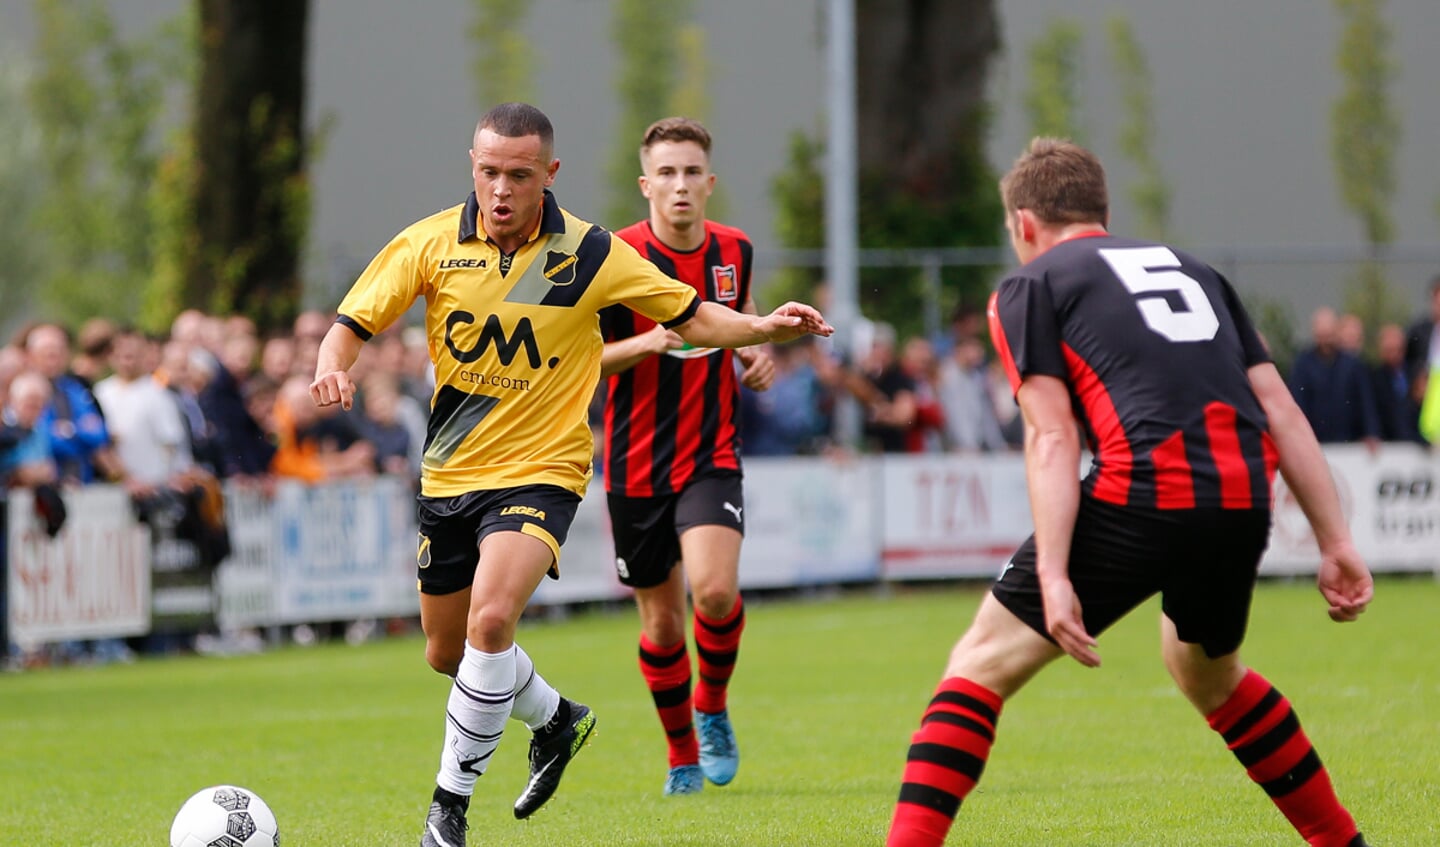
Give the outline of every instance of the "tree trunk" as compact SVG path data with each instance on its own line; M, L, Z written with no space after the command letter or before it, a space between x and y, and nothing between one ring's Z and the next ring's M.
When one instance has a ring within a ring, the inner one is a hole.
M194 221L199 248L188 258L184 302L210 311L247 313L265 329L286 326L300 304L299 264L309 211L308 183L305 168L304 97L309 0L199 0L201 67L195 123Z
M999 49L998 17L995 0L857 0L858 155L862 174L882 174L895 190L940 203L955 187L948 184L958 146L977 152L983 151L987 75L992 55Z
M985 151L988 118L986 86L991 59L999 47L996 0L857 0L857 101L860 238L866 248L994 246L999 242L1003 221L994 175ZM960 308L976 308L988 293L988 269L969 266L943 269L938 292L932 279L917 269L866 268L861 271L859 301L864 312L894 322L903 333L940 325L942 315Z

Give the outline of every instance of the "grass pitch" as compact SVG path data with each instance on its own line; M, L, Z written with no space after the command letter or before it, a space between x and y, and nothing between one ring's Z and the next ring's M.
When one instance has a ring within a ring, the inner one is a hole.
M978 588L929 587L821 600L752 600L731 705L743 758L736 782L689 799L660 796L666 765L662 733L637 668L634 612L582 614L567 621L524 624L520 640L552 683L596 709L597 737L571 768L555 800L528 822L515 822L509 809L525 780L526 731L514 721L471 805L471 845L665 845L671 847L882 845L909 740L950 648L982 596ZM207 784L236 783L258 792L277 813L285 846L416 845L437 765L448 682L425 668L421 639L401 638L354 647L287 648L251 658L146 660L131 666L40 671L0 676L0 845L121 847L166 844L171 817L188 795ZM1171 685L1158 658L1158 607L1153 601L1100 639L1105 667L1091 672L1063 659L1007 704L985 779L966 802L948 843L958 845L1142 845L1227 847L1300 844L1278 813ZM1341 793L1375 847L1435 847L1440 839L1440 651L1434 634L1440 587L1430 580L1387 580L1370 612L1356 625L1332 625L1310 584L1265 584L1257 593L1246 657L1291 699Z

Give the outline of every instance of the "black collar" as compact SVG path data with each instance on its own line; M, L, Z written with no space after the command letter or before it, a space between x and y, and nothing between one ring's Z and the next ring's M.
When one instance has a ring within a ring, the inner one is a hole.
M563 214L550 189L545 189L542 202L542 211L539 230L539 235L554 234L563 234L566 230ZM473 190L467 198L460 219L458 239L461 243L477 237L479 233L478 220L478 200Z

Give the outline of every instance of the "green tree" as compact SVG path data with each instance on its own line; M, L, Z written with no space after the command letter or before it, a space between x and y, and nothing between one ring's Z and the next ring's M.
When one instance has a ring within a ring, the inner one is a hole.
M515 101L530 102L533 98L531 83L534 71L534 53L524 32L524 26L532 3L522 0L472 0L475 10L475 18L468 33L478 49L472 64L482 112L499 103Z
M310 185L306 168L308 140L304 120L305 69L309 1L257 3L246 0L198 0L201 37L199 82L195 89L194 166L190 204L199 247L187 257L182 302L216 312L245 313L265 329L287 326L299 309L301 290L299 265L310 216Z
M994 176L983 149L990 115L985 98L989 64L999 45L995 0L955 0L939 4L924 0L857 0L857 135L859 175L860 245L865 248L989 247L998 244L1003 222ZM787 166L772 182L779 239L788 248L814 248L823 244L822 145L801 136L793 137ZM922 331L928 294L919 268L863 269L858 291L862 313L893 324L902 334ZM940 308L945 312L960 304L979 305L988 294L990 268L954 267L943 270ZM776 285L797 287L808 279L802 270L776 277ZM766 301L800 291L771 292L767 286Z
M780 244L794 250L819 250L825 245L824 208L825 182L823 168L824 146L806 133L797 129L790 135L786 166L771 178L770 194L775 210L774 227ZM823 269L813 266L797 265L780 269L767 281L762 299L767 302L780 303L791 300L809 302L814 287L823 277Z
M1370 256L1347 284L1346 308L1361 317L1372 334L1381 322L1403 315L1404 307L1391 289L1379 258L1380 249L1393 241L1394 227L1391 205L1395 191L1394 157L1402 128L1390 94L1390 85L1396 75L1396 66L1390 52L1391 32L1385 19L1384 0L1334 0L1342 23L1336 58L1343 85L1331 111L1331 149L1342 204L1358 219Z
M991 113L986 99L989 65L999 47L998 10L994 0L952 0L942 4L923 0L857 0L858 100L861 246L866 247L995 247L1003 230L1001 206L985 147ZM927 299L923 273L878 269L861 273L861 306L908 334L922 331ZM989 291L991 268L956 267L943 270L940 311L984 303Z
M135 320L152 271L152 196L160 152L160 127L166 96L186 82L173 74L183 45L173 24L129 43L122 40L104 3L99 0L36 0L36 71L28 87L28 112L39 134L43 195L33 211L34 231L43 254L50 257L36 276L36 303L46 317L72 323L100 314L121 320Z
M693 0L614 0L612 34L617 50L618 68L616 85L619 95L614 141L607 168L606 224L619 227L648 214L648 207L635 186L640 171L638 151L643 130L656 119L673 114L683 114L704 121L706 66L703 33L693 21Z
M4 342L26 316L34 293L43 279L42 246L30 234L30 218L42 192L41 144L38 126L28 119L25 96L29 73L18 61L8 59L0 64L0 137L8 140L0 149L0 254L6 258L0 264L0 302L5 304L0 313L0 344Z
M1126 187L1135 210L1139 235L1163 241L1168 237L1172 191L1165 179L1155 151L1156 129L1152 74L1143 49L1128 19L1117 13L1107 22L1113 73L1122 98L1125 116L1120 129L1119 145L1122 153L1135 169L1136 175Z
M1033 135L1068 138L1078 142L1084 141L1079 118L1078 78L1081 64L1082 29L1073 19L1056 17L1032 44L1029 53L1030 68L1029 85L1024 100Z

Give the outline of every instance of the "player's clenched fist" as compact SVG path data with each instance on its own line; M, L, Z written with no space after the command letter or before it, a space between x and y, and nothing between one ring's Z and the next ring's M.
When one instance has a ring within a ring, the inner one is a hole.
M311 396L317 406L324 407L339 403L346 412L352 408L355 386L346 371L333 371L317 377L310 387Z

